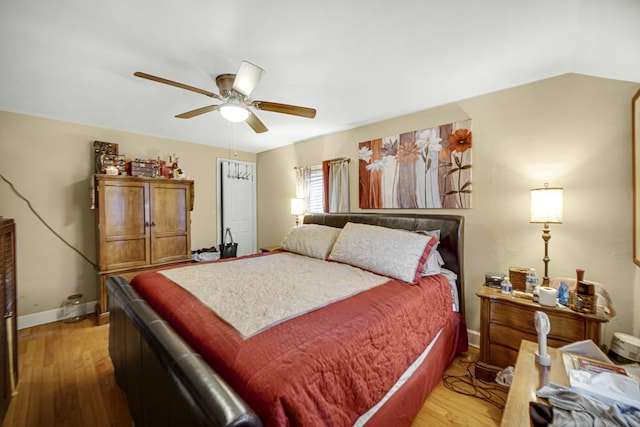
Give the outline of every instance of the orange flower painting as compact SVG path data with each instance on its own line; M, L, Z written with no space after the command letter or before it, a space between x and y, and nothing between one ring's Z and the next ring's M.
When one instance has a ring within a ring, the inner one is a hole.
M472 183L471 178L472 164L471 160L472 142L471 119L363 142L359 143L359 192L360 208L385 208L408 209L435 208L471 208Z

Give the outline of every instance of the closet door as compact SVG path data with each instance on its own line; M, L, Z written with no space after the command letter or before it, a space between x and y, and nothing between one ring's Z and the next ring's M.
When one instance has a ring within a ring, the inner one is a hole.
M238 244L237 256L252 254L257 252L256 213L256 167L255 163L218 159L218 168L219 172L218 191L219 200L218 207L218 235L221 242L225 235L225 231L227 227L231 228L233 238Z

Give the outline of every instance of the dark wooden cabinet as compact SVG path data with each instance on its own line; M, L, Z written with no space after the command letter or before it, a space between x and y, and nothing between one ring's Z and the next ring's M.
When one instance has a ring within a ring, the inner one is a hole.
M0 217L0 302L4 315L4 321L0 326L0 380L0 423L5 414L18 380L17 346L16 303L16 248L15 225L14 220Z
M525 340L537 342L537 334L534 323L534 312L539 311L545 312L550 320L550 332L547 338L549 347L556 348L577 341L592 339L596 345L600 345L600 325L608 320L604 314L583 314L564 307L550 307L541 305L528 299L518 298L508 294L502 294L499 289L482 286L475 295L481 298L480 327L480 352L475 371L478 378L491 381L495 378L496 373L506 367L515 365L521 341Z
M193 181L122 176L95 175L98 255L100 286L97 311L99 323L104 323L108 318L108 295L106 287L106 279L113 275L121 275L129 280L139 272L163 265L191 261L190 220L190 213L193 203Z

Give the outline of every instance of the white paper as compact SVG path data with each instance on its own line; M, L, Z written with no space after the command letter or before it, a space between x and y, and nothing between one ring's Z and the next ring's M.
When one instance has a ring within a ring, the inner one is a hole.
M589 339L568 344L562 347L557 349L564 352L572 353L581 356L607 363L614 364L606 355L593 341Z
M610 406L614 403L617 402L640 408L640 384L633 379L627 376L615 373L605 372L594 374L584 370L569 370L569 377L571 388L578 392L586 394Z

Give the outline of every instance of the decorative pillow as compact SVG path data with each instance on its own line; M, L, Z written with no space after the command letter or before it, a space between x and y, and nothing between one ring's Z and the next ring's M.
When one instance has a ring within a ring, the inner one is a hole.
M332 249L328 259L345 263L408 282L416 282L420 277L429 254L438 240L431 237L407 231L357 223L347 223L342 230Z
M444 263L441 254L436 250L438 244L436 244L430 254L426 262L422 275L423 277L428 276L439 274L441 273L441 267ZM437 229L435 230L415 230L416 233L425 235L440 239L441 231Z
M329 254L341 230L338 228L315 224L304 224L293 228L285 237L281 247L283 250L325 260Z
M441 273L441 268L444 264L444 261L439 251L434 247L430 253L425 264L424 269L422 272L422 277L429 276L439 274Z

